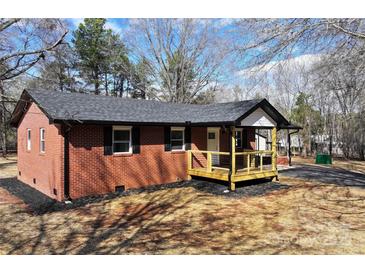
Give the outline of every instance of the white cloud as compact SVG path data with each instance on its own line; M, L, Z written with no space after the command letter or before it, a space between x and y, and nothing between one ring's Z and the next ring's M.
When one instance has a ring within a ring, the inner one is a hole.
M232 25L242 19L239 18L222 18L218 20L218 22L219 26L224 27L230 25Z
M114 32L120 34L122 30L122 28L117 22L107 21L105 25L105 28L110 29Z
M84 19L82 18L73 18L69 19L76 29L78 27L80 23L82 23Z
M275 70L279 65L284 66L288 68L293 68L297 66L303 67L304 69L308 69L314 64L319 61L322 56L321 54L307 54L305 55L300 55L300 56L287 59L279 61L272 61L265 65L260 65L256 66L246 69L238 71L237 74L239 76L246 76L259 73L264 73Z
M119 34L120 34L122 30L122 26L117 22L114 22L107 19L107 23L106 21L105 26L106 29L110 29ZM78 28L79 24L84 22L84 18L71 18L69 19L72 24L75 28Z

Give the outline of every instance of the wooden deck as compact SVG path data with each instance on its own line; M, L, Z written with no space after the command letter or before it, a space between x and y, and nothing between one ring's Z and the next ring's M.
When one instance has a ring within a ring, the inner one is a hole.
M231 134L230 152L211 151L193 150L188 150L188 175L215 179L229 182L229 187L231 191L235 191L235 183L238 182L264 178L272 178L278 176L277 168L276 135L276 127L272 128L272 150L249 151L237 152L235 150L236 142L234 134L236 128L232 126L230 130ZM228 168L226 163L222 163L219 165L221 161L219 159L228 156ZM266 160L270 156L270 164L268 165ZM212 158L215 154L216 158L213 164ZM218 164L216 162L218 157Z
M257 168L255 169L251 169L248 173L246 169L236 171L236 173L231 175L231 182L237 182L257 179L266 178L270 178L275 177L278 175L276 170L267 169L261 170ZM229 170L220 168L212 168L212 171L210 172L205 168L201 167L201 168L188 169L188 174L191 176L196 176L214 179L225 181L229 182Z

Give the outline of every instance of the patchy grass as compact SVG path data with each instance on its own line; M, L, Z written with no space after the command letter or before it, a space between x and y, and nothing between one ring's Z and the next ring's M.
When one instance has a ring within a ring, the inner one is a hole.
M365 189L321 184L317 182L300 180L281 176L281 182L291 186L285 189L274 190L261 196L243 197L230 197L215 195L189 186L142 193L101 201L74 209L32 216L20 203L0 203L0 254L181 254L365 254L365 226L363 220L365 216Z

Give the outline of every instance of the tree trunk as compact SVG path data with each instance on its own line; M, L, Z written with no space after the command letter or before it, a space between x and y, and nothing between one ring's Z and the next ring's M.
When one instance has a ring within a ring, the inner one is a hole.
M95 94L98 95L99 95L100 91L99 90L99 82L97 78L95 81L94 87L95 85Z
M3 157L6 157L7 153L7 145L6 126L5 107L5 103L4 99L5 91L4 89L2 80L0 80L0 140L1 144L0 145Z
M109 95L108 86L108 80L107 73L104 74L104 79L105 91L105 95L108 96Z
M312 155L311 139L311 135L312 125L311 113L309 113L308 124L308 137L307 135L308 141L308 151L309 155Z

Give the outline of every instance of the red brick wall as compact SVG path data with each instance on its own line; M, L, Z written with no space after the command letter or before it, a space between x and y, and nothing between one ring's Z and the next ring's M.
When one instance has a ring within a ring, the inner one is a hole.
M284 165L288 166L289 164L289 160L287 156L278 156L277 159L277 164L280 165Z
M255 150L256 146L255 141L255 129L251 128L248 128L247 131L247 135L249 147L249 149L254 150Z
M60 134L60 127L53 124L49 124L49 120L37 106L33 103L32 103L23 118L18 127L17 132L18 137L17 141L18 151L18 170L21 174L18 173L18 179L23 182L51 197L59 200L63 200L63 138ZM40 153L40 141L39 136L40 132L40 128L45 128L45 154ZM27 135L27 128L31 129L31 151L26 151ZM54 196L53 189L57 189L57 195ZM36 179L36 184L33 183L33 179Z
M203 127L192 127L192 150L206 150L207 148L207 128ZM200 153L194 153L193 156L193 167L195 168L202 167L206 167L206 163L207 159L206 158L206 154Z
M104 155L103 136L103 126L79 125L72 128L70 134L70 196L75 199L80 197L105 193L115 191L115 186L124 185L126 189L143 187L148 185L170 183L178 180L187 179L187 154L183 152L164 152L164 128L156 126L146 126L140 127L141 144L140 154L124 155ZM19 179L49 196L63 201L63 139L60 127L49 123L48 119L35 104L32 104L18 127L18 168L21 173ZM201 127L192 127L192 150L207 150L207 128ZM43 156L39 151L39 130L42 126L46 131L46 152ZM228 151L229 145L228 130L224 132L221 129L220 144L220 151ZM32 129L32 147L30 152L26 151L26 128ZM194 160L194 166L206 166L206 155L200 154ZM254 130L249 135L251 147L255 147ZM57 195L53 195L53 189L57 189ZM37 180L33 185L33 178Z
M168 183L183 179L187 179L187 154L184 152L168 152L164 151L164 128L156 126L140 127L140 154L124 155L104 155L103 138L103 126L85 126L81 125L73 127L70 133L70 194L71 198L76 198L89 195L107 193L115 190L115 186L124 185L126 189L143 187L148 185ZM194 132L192 137L194 140Z

